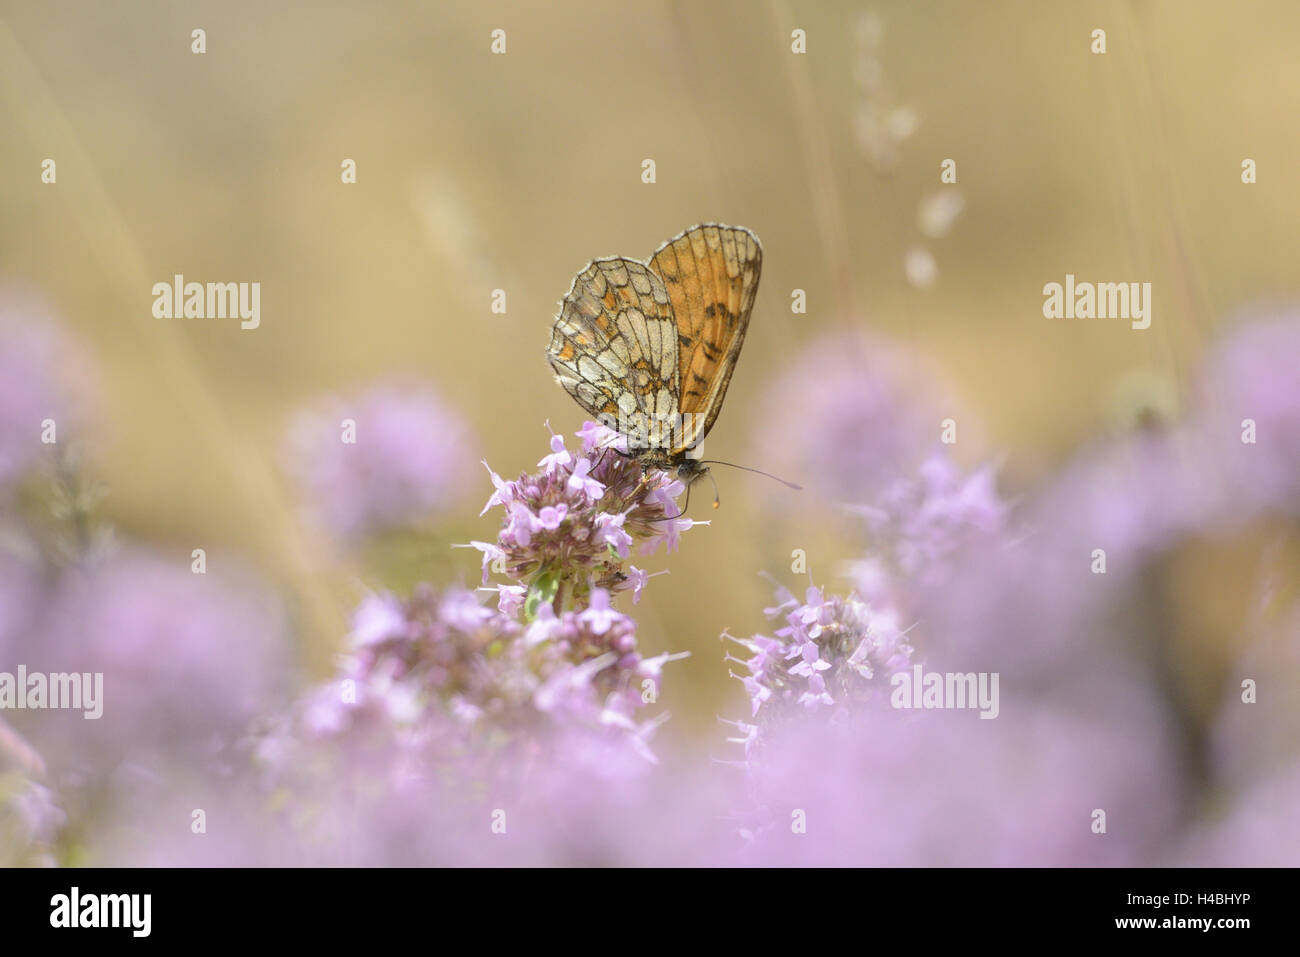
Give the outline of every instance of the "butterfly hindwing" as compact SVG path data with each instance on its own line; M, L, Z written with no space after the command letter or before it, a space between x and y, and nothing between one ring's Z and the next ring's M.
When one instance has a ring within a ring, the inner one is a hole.
M663 280L675 317L679 352L680 406L687 422L695 422L683 439L686 446L704 439L719 413L747 330L761 272L762 251L757 237L746 228L707 224L693 227L663 244L650 260L650 268Z
M547 356L559 382L582 407L595 416L616 417L624 421L640 416L650 423L674 420L678 411L680 377L677 329L669 296L663 280L642 263L620 258L596 260L576 276L554 325Z

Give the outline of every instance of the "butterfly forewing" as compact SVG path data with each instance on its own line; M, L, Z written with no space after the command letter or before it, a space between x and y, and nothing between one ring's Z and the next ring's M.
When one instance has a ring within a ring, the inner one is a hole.
M747 330L761 272L761 247L755 235L745 228L710 224L693 227L662 245L650 260L650 268L662 278L670 299L677 328L680 388L679 407L686 424L683 448L703 440L717 418Z
M553 327L547 355L561 385L592 416L614 418L654 430L657 423L670 422L677 416L680 382L677 328L665 283L644 264L631 260L617 258L594 261L577 276ZM652 431L640 444L652 445L662 440Z

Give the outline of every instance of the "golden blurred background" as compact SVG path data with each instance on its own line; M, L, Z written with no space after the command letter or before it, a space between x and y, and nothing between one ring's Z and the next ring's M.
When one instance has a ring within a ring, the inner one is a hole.
M0 4L0 279L41 289L97 361L93 470L112 485L104 513L125 535L155 541L186 563L192 547L244 557L284 589L303 625L305 659L320 674L341 641L361 584L404 588L417 579L478 581L477 554L447 545L495 536L496 518L476 514L492 488L480 470L475 493L434 538L391 539L358 556L333 552L302 522L282 465L286 423L313 398L396 378L428 382L471 422L490 465L507 477L532 467L547 449L544 421L572 433L583 414L553 381L543 353L552 317L574 274L593 256L647 257L662 240L701 220L747 225L763 239L766 266L747 346L707 453L752 465L753 407L784 361L820 332L859 324L933 358L952 383L971 422L963 460L1002 457L1002 487L1013 497L1113 423L1117 400L1132 384L1180 397L1213 330L1241 306L1297 296L1295 159L1300 138L1300 5L1208 2L546 3L4 2ZM728 472L711 528L692 530L636 610L646 651L693 650L669 677L674 712L689 728L739 709L717 634L760 630L770 593L758 570L785 571L791 547L808 547L819 580L832 578L835 529L810 526L794 543L765 538L757 477ZM884 83L920 122L888 170L871 160L857 138L863 11L878 16ZM1154 320L1146 332L1121 321L1044 320L1041 287L1070 272L1085 280L1153 282ZM178 273L197 281L260 281L262 326L153 317L151 286ZM903 257L918 241L917 206L938 190L943 159L954 158L965 209L946 238L926 242L939 267L931 288L908 282ZM1216 561L1189 557L1169 572L1192 633L1238 600ZM808 314L791 314L792 289L807 290ZM1258 162L1258 184L1240 182L1243 158ZM57 185L41 183L41 161L57 160ZM1095 28L1107 30L1107 54L1089 52ZM494 288L507 290L507 314L490 312ZM357 184L340 182L343 159L356 160ZM791 53L792 30L806 30L807 54ZM506 30L507 53L490 52L492 30ZM206 30L206 53L191 53L193 29ZM657 182L642 183L642 159L655 159Z

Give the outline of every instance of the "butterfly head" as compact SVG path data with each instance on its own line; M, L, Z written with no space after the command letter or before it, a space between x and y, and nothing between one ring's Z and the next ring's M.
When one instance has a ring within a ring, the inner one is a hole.
M682 456L675 464L677 477L689 485L709 472L709 468L698 459Z
M670 451L663 449L647 449L630 453L639 461L644 469L656 469L675 474L676 478L684 483L689 501L690 490L694 483L706 476L713 482L708 465L682 451ZM713 483L715 492L714 508L719 506L716 483Z
M684 482L688 491L695 482L707 475L712 483L713 482L709 467L698 459L683 456L676 462L676 474L678 479ZM719 503L716 483L714 483L715 496L713 507L718 509Z

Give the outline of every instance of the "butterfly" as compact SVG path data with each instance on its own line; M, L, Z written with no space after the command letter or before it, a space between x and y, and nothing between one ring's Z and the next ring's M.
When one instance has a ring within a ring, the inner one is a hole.
M720 412L748 328L761 272L762 248L757 236L745 227L701 223L664 242L645 263L620 257L594 260L576 276L554 322L547 353L558 382L588 413L626 438L628 452L647 468L672 470L689 485L709 470L691 453L708 434Z

